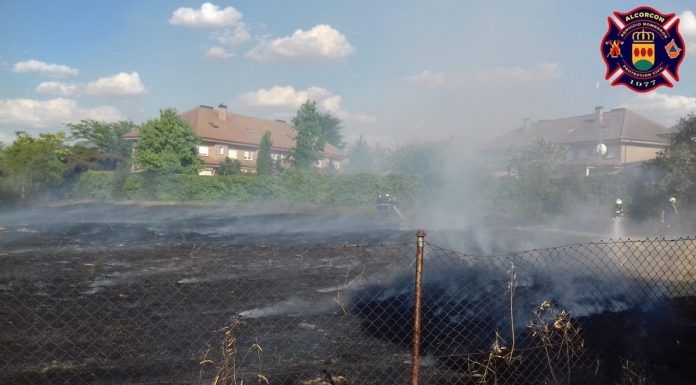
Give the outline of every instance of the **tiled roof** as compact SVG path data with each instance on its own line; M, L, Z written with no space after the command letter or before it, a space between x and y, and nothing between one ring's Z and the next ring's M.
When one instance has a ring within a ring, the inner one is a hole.
M283 121L276 121L240 115L227 112L224 120L219 119L219 110L205 106L198 106L179 115L191 125L195 133L205 141L218 141L258 147L262 137L266 131L270 131L274 149L287 150L294 148L295 144L294 139L295 133L291 125ZM344 152L332 145L327 143L324 148L324 154L333 157L345 157ZM125 135L126 138L134 139L138 138L138 132L134 131Z
M626 109L622 108L604 112L601 130L593 114L564 118L531 122L528 128L520 127L489 142L485 147L491 149L498 148L503 149L526 144L536 138L542 137L554 143L561 144L567 144L580 142L603 141L638 141L662 144L666 142L665 134L669 134L672 130Z

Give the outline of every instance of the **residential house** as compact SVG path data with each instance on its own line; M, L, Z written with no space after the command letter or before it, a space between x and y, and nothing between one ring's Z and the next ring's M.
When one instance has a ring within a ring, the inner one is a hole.
M194 132L202 139L198 151L204 167L200 175L214 175L218 166L227 158L235 159L240 162L242 171L246 173L256 173L256 165L260 141L266 130L271 133L272 146L271 157L283 167L288 167L290 150L295 146L295 133L291 125L282 120L270 120L240 115L229 112L224 104L220 104L218 108L202 105L191 109L180 114L181 118L191 125ZM320 170L335 169L340 169L345 156L343 151L330 144L326 144L320 159L315 166ZM127 139L137 140L139 134L135 131L125 135Z
M567 148L565 162L567 166L575 168L587 175L598 173L616 173L633 164L652 159L667 146L672 128L668 128L625 108L614 109L606 112L602 107L596 107L593 114L532 122L526 118L522 126L487 143L483 148L483 156L493 163L501 167L507 162L511 148L528 144L537 138L544 138L553 143Z

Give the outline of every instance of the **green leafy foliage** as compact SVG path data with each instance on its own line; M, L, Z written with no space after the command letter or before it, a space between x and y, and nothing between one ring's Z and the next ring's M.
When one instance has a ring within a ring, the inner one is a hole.
M676 127L677 131L671 140L667 148L652 162L647 166L654 172L663 174L659 182L662 188L662 195L666 196L673 195L679 196L681 203L696 204L696 114L692 113L680 120Z
M130 157L131 153L131 143L125 140L123 136L128 133L136 129L135 123L128 121L108 122L92 120L82 120L78 123L70 123L66 125L71 131L70 139L75 141L74 147L79 150L83 157L90 152L93 153L92 157L93 161L89 168L94 169L112 170L116 168L119 163L126 163Z
M116 192L116 174L112 172L97 171L93 170L89 170L80 175L80 176L73 188L73 197L80 199L111 200Z
M293 128L296 133L295 142L297 143L290 153L293 165L296 169L305 171L312 169L315 164L319 159L324 148L325 142L321 124L322 119L314 101L307 101L300 107L292 121Z
M393 174L420 176L425 177L432 181L440 179L445 162L442 150L442 145L437 143L426 143L424 144L411 144L399 147L389 152L386 162L389 169Z
M516 205L515 209L523 211L521 215L536 216L542 213L556 214L561 206L561 197L559 193L560 181L563 169L563 160L568 148L560 147L543 138L539 138L528 145L512 149L509 161L508 170L514 176L508 182L507 190L510 195L509 202L524 203Z
M3 189L23 199L30 199L58 185L62 180L65 170L65 159L69 152L64 143L65 137L64 133L42 133L36 138L25 132L17 132L15 141L10 145L0 149L0 172L2 176L1 183Z
M271 154L272 144L270 131L266 131L263 136L260 142L260 146L258 151L257 162L257 175L272 175L273 169L273 160Z
M197 156L197 145L201 142L193 131L190 125L177 115L176 110L169 108L161 111L158 119L150 120L141 126L135 153L135 164L144 171L160 174L197 174L201 167L201 163Z
M226 158L218 167L216 173L217 176L225 176L238 175L242 173L241 168L241 162L236 159Z
M322 129L322 133L324 138L326 142L338 148L343 148L343 140L341 131L342 129L341 120L337 117L329 112L325 112L319 114L319 123Z
M424 193L425 185L419 178L406 178L392 175L380 176L365 174L326 176L290 170L278 177L262 176L245 174L215 177L192 175L150 175L141 173L129 175L120 187L114 182L114 173L91 171L83 174L77 184L73 194L82 198L104 199L117 198L136 200L184 201L196 201L207 202L214 201L245 202L266 201L293 204L305 204L338 207L373 207L376 194L385 191L397 195L404 204L409 204Z

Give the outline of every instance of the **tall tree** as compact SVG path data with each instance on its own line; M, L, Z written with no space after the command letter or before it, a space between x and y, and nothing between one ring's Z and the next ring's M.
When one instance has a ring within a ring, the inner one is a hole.
M62 180L65 170L64 161L68 151L64 143L65 137L64 133L42 133L36 138L25 132L16 132L17 137L11 145L5 147L0 150L0 172L3 176L3 187L19 195L24 199L30 198L50 187L56 186Z
M149 121L143 124L140 129L138 142L135 146L135 164L145 171L166 174L195 174L201 169L201 162L198 158L197 146L200 142L200 138L194 133L190 125L178 116L175 109L169 108L160 112L160 117Z
M82 120L78 123L70 123L66 125L71 131L70 139L75 142L68 160L68 169L77 174L88 169L107 170L112 170L116 169L127 170L130 162L131 148L131 142L125 140L123 136L137 128L134 123L129 121L109 122L90 120Z
M375 161L373 152L362 135L361 135L350 148L348 155L349 162L348 169L353 172L360 173L373 172Z
M561 195L559 191L563 174L563 160L568 149L554 144L543 138L537 138L536 140L524 146L513 148L509 159L508 171L514 176L508 194L512 196L511 203L516 205L530 216L545 213L557 213L561 208Z
M337 117L329 112L325 112L320 114L320 124L325 141L329 143L338 148L343 148L344 146L341 130L342 130L341 120Z
M76 145L89 148L93 148L121 160L127 159L130 155L131 149L130 143L123 138L125 134L134 130L136 126L133 122L129 121L108 122L93 120L82 120L78 123L70 123L66 125L70 130L71 134L70 139L76 141Z
M292 121L293 128L296 132L295 141L296 143L290 154L293 165L296 169L303 170L311 169L320 158L322 152L325 144L325 139L322 131L321 122L321 115L317 109L315 101L307 101L300 107Z
M272 175L273 161L271 154L272 144L270 131L266 131L263 136L261 140L260 145L258 152L257 159L257 175Z
M681 118L676 127L677 131L673 136L668 146L658 156L650 165L662 171L663 176L659 183L661 187L663 195L670 195L674 194L679 195L681 201L696 204L696 114L692 113L685 117Z
M440 174L442 170L444 163L441 146L431 143L426 143L422 144L411 144L398 147L392 150L389 154L386 160L389 169L392 173L404 175L418 175L429 178Z

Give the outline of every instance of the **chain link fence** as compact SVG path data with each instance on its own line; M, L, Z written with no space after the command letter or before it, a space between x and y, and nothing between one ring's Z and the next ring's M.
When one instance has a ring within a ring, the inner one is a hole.
M227 247L195 244L186 248L153 247L99 252L58 248L50 255L20 251L0 256L0 384L267 384L318 385L411 383L414 318L414 283L416 244L322 246L294 248L272 247ZM425 242L420 333L420 384L696 384L696 307L696 239L605 242L573 245L490 257L472 256Z

